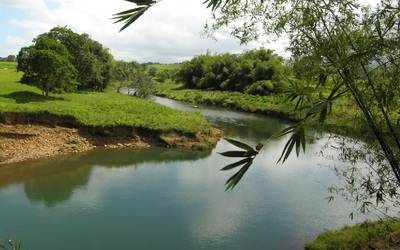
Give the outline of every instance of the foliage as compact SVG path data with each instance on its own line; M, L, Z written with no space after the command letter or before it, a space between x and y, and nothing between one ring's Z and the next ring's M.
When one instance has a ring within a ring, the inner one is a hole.
M383 221L371 222L367 221L352 227L348 226L336 231L328 231L320 234L314 242L305 243L305 249L310 250L315 250L340 249L344 250L357 249L389 249L400 244L400 221Z
M0 62L15 62L16 60L16 56L14 55L10 55L6 57L3 57L5 58L0 57Z
M237 172L237 173L230 177L225 184L226 186L226 190L234 188L239 182L249 168L252 164L254 159L259 152L263 147L263 143L259 143L254 149L250 146L236 140L225 138L228 142L237 147L243 150L239 151L229 151L221 153L220 154L227 157L234 157L245 158L234 163L228 165L222 168L221 171L225 171L230 170L237 167L242 166Z
M267 95L271 93L275 93L284 91L287 85L285 78L291 73L289 67L285 66L283 58L273 54L272 50L259 49L248 51L242 54L228 54L230 53L212 55L208 54L197 56L191 60L183 63L181 67L177 72L174 79L176 82L185 84L188 88L207 89L211 88L213 89L229 91L237 91L252 94Z
M78 88L83 89L104 90L110 82L112 76L113 58L108 49L103 47L103 45L96 41L92 40L88 34L78 34L66 27L60 27L58 26L51 29L49 32L39 35L35 40L43 38L52 39L65 46L72 57L72 62L78 73L77 80L80 84Z
M121 87L122 88L127 88L132 87L132 81L134 80L135 76L135 72L139 70L143 70L143 69L142 65L134 61L130 62L118 61L116 61L115 66L113 69L112 74L113 75L112 79L116 82L117 92L120 92Z
M135 62L131 62L129 63L121 61L118 61L114 70L114 79L119 83L117 90L118 93L121 87L133 89L134 95L143 98L148 98L155 93L155 88L156 84L146 73L143 68L139 63Z
M378 145L371 143L365 143L354 139L334 136L333 136L321 150L320 154L329 159L333 160L337 163L330 167L339 179L338 184L327 187L332 196L327 197L328 201L332 200L338 195L343 197L354 204L354 210L364 213L374 209L384 215L389 216L397 216L397 209L400 204L398 198L398 186L395 177L391 173L391 169L383 153L379 149ZM325 148L336 149L335 154L327 155L324 151ZM354 211L349 214L351 219L354 215Z
M17 72L0 68L0 106L1 114L13 113L22 114L42 114L44 113L57 115L63 117L73 117L81 124L87 126L96 126L105 127L124 126L147 129L151 131L169 132L174 131L185 133L189 135L193 135L199 132L211 136L213 135L212 129L206 120L200 113L190 112L185 112L169 108L151 101L116 93L83 92L64 94L54 94L47 100L41 95L37 88L31 86L18 84L17 80L22 75Z
M118 13L114 15L114 19L116 19L115 23L122 22L126 22L120 30L121 31L128 27L129 26L141 16L145 13L145 11L157 2L160 1L146 0L126 0L128 1L136 4L137 6L136 8L128 10Z
M22 48L17 56L18 62L17 70L25 72L20 82L32 85L38 86L41 90L45 92L45 96L48 97L50 92L68 91L76 89L77 82L75 81L77 73L71 62L72 59L65 46L52 39L42 38L35 39L35 44L31 46Z

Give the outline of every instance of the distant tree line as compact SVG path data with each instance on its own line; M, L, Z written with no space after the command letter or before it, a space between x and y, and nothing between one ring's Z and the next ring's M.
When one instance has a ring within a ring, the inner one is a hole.
M14 55L10 55L6 57L0 57L0 62L15 62L16 60L16 56Z
M51 92L69 92L79 90L88 89L102 91L107 87L112 78L112 71L114 60L108 49L98 42L91 39L88 34L78 34L66 27L55 27L48 32L40 35L33 40L33 45L21 48L17 56L18 65L16 70L24 72L20 82L37 86L44 91L46 96Z
M194 57L192 60L184 62L181 67L175 75L175 81L179 83L183 83L186 87L196 89L212 89L228 91L237 91L250 94L267 95L273 93L283 92L288 86L287 78L293 73L291 67L285 64L285 60L281 57L273 53L273 51L261 48L247 51L241 54L228 54L230 53L212 55L208 53Z

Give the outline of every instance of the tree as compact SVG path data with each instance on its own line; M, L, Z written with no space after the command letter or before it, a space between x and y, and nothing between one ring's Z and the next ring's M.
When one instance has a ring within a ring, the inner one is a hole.
M147 98L155 93L155 83L145 72L144 67L140 64L136 62L131 62L117 61L114 69L113 78L115 80L118 82L117 91L119 92L121 88L128 88L133 89L134 95L143 98Z
M25 72L21 79L22 83L38 86L43 92L47 99L50 92L69 91L76 89L77 84L76 80L77 72L71 62L72 59L65 46L52 39L40 38L35 40L35 44L31 46L22 48L17 57L18 65L16 70Z
M306 148L304 128L306 123L314 122L322 126L337 100L348 96L359 109L369 129L367 134L372 134L379 149L375 152L382 159L378 165L370 168L373 174L365 173L356 177L367 198L375 197L377 204L382 203L389 197L398 197L397 189L400 185L400 141L398 137L398 106L400 70L399 38L400 16L400 2L392 0L384 0L372 7L360 4L357 0L275 0L268 1L252 0L243 1L237 0L206 0L207 7L213 10L212 23L207 25L207 32L210 36L218 29L227 28L244 43L264 37L287 37L289 41L288 49L297 68L304 73L300 75L314 86L314 93L319 93L319 99L311 103L307 101L309 93L303 91L294 83L289 99L297 102L296 107L307 111L304 119L297 124L282 131L279 136L289 136L279 161L284 162L293 150L298 154ZM131 0L138 7L115 15L117 22L125 21L124 30L158 1ZM237 142L233 142L250 155L242 155L245 159L232 165L227 169L242 166L236 177L248 169L251 158L256 156L258 151ZM231 178L227 183L227 188L233 188L241 178ZM227 154L227 156L239 156L245 152ZM364 200L361 207L368 204L369 200ZM372 179L382 179L382 181L367 181ZM387 168L391 171L382 171Z
M101 91L107 87L111 80L111 73L113 65L113 58L108 49L104 48L103 45L96 41L92 40L88 34L78 34L66 27L60 27L58 26L53 28L49 31L38 36L38 38L49 38L57 41L65 46L72 57L72 62L78 73L77 80L80 84L79 89L92 89Z
M14 55L9 55L8 57L7 55L6 61L9 62L15 62L16 60L16 56Z

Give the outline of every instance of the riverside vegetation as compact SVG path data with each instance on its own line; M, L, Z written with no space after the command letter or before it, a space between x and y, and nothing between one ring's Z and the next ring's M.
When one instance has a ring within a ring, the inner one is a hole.
M148 145L153 146L197 148L204 149L213 147L217 140L217 135L201 114L190 112L184 112L165 107L147 99L142 99L112 92L101 92L85 91L74 93L54 94L46 99L38 88L19 83L22 74L16 71L16 63L9 63L1 62L0 67L0 116L3 124L39 124L52 127L61 126L74 127L87 137L110 137L131 138L132 142L140 138L148 140ZM75 144L73 138L66 138L70 144Z

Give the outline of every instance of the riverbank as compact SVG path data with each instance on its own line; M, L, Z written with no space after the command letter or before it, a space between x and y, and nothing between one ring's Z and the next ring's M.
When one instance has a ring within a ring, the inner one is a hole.
M71 154L101 149L130 148L167 147L196 149L196 145L206 137L200 134L196 137L181 135L174 133L164 133L157 136L155 134L126 136L128 135L112 135L102 136L87 132L83 132L77 128L70 128L58 126L32 125L26 125L20 124L12 125L0 124L0 164L20 162L27 160ZM218 130L214 129L215 133L219 134ZM218 141L218 136L214 138Z
M0 65L0 163L9 163L50 156L67 154L102 148L133 147L166 147L200 149L209 149L214 147L218 140L218 133L201 114L194 112L185 112L166 107L153 101L138 98L112 92L97 92L89 91L73 93L51 94L48 98L44 97L39 89L35 87L19 83L22 74L14 68L4 67Z
M289 101L287 96L283 93L264 96L252 95L234 92L210 90L187 89L181 84L176 84L170 83L168 84L158 84L156 94L158 96L180 101L225 108L231 110L257 114L264 115L292 122L297 122L303 120L307 113L307 109L301 109L295 110L296 103ZM374 137L360 110L350 100L350 96L336 101L325 121L322 128L318 121L319 117L316 117L308 123L314 129L368 141Z

